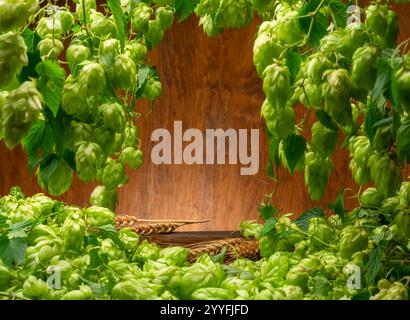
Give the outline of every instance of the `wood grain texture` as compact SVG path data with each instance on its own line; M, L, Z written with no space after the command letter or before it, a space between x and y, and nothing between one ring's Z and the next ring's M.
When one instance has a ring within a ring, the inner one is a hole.
M258 23L256 19L250 27L240 30L228 30L216 38L208 38L200 28L196 17L191 17L183 23L176 23L166 34L163 42L151 53L151 59L161 75L164 93L150 114L148 104L142 102L137 105L137 109L146 115L137 121L140 128L140 136L145 157L143 166L137 172L130 172L130 183L119 190L119 206L116 213L154 219L210 219L209 223L196 226L187 226L182 230L236 230L241 220L258 218L257 208L264 195L275 189L275 183L266 176L267 155L267 141L263 122L260 118L260 107L264 99L260 81L257 76L252 63L252 48L254 36ZM182 120L184 129L195 128L200 130L222 128L260 129L260 171L256 176L240 176L240 165L154 165L150 159L150 152L153 146L151 135L156 128L165 128L172 132L174 120ZM306 192L302 172L292 176L283 169L279 170L279 183L274 200L275 205L284 213L291 212L298 214L313 206L325 206L329 202L333 202L342 186L348 189L348 207L354 206L356 201L353 197L357 190L348 169L348 159L346 151L337 151L334 156L335 164L324 199L320 202L312 202ZM29 175L26 155L19 147L10 151L0 144L0 192L3 196L13 185L20 185L28 195L40 191L35 177ZM95 184L87 185L75 178L72 189L58 199L85 207L88 203L88 198ZM410 6L396 6L400 17L401 40L410 37ZM312 124L315 120L314 116L310 116L307 123ZM309 139L309 132L305 132L305 136ZM302 112L298 109L299 118Z

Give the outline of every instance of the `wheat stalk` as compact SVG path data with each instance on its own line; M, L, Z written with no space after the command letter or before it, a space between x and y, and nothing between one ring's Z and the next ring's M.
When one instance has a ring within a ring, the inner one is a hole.
M216 255L222 251L225 246L227 248L227 252L225 258L225 262L228 263L240 257L254 259L259 257L259 251L258 240L254 239L249 240L241 238L237 238L233 239L221 240L199 243L187 246L190 250L189 258L188 258L190 262L194 262L199 256L206 253L212 256Z

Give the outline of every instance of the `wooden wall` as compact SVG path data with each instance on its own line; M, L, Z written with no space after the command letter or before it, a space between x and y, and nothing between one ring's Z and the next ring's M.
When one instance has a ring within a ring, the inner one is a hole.
M263 122L260 118L260 106L264 99L260 81L255 72L252 62L252 45L258 22L255 18L253 25L239 31L229 29L216 38L208 38L200 28L196 17L191 17L184 22L175 24L166 34L163 42L151 55L152 63L157 66L162 79L164 92L160 100L155 103L153 112L149 112L146 103L138 104L138 111L143 112L145 116L138 120L140 135L145 156L143 166L137 172L130 172L130 183L119 190L119 201L118 214L127 214L145 218L178 219L210 219L211 223L185 228L199 230L234 230L243 219L254 219L258 217L257 208L264 195L274 190L277 184L266 176L267 154L267 143ZM252 176L240 176L240 165L154 165L150 159L150 152L154 144L150 140L152 131L158 128L165 128L172 132L174 119L183 121L183 127L201 129L260 129L260 165L259 174ZM348 206L352 207L355 203L354 195L357 188L350 177L346 152L338 151L335 155L336 169L331 176L327 192L322 202L311 202L304 186L303 174L298 173L293 176L281 169L279 173L280 180L274 200L275 205L284 213L291 212L298 214L311 207L333 202L341 187L348 188ZM4 195L13 185L20 185L28 195L40 191L35 177L29 175L26 156L19 146L10 152L1 142L0 149L0 194ZM85 206L94 185L86 185L75 178L72 189L59 199L69 203ZM402 29L401 40L410 36L410 6L397 6ZM308 122L316 121L313 117Z

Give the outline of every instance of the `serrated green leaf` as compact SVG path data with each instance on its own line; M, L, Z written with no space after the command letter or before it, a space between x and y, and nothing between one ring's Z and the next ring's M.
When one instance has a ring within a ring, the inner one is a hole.
M27 52L30 53L34 53L36 49L35 43L35 39L36 33L30 29L28 28L26 28L21 34L27 47Z
M381 241L364 260L364 266L365 274L364 276L366 285L370 286L369 285L373 284L373 283L381 269L383 265L382 262L385 254L386 246L386 242L382 241Z
M6 265L10 267L13 263L20 265L24 262L25 255L25 251L27 247L27 238L23 237L10 239L5 234L0 237L0 258L4 263Z
M286 52L285 59L286 63L285 63L289 70L291 75L291 83L294 84L296 78L300 68L300 65L302 61L302 57L299 53L294 51L289 50Z
M292 134L283 141L283 149L287 164L288 164L290 172L293 173L297 165L300 160L304 155L307 146L306 141L301 135Z
M38 43L41 39L36 33L27 28L24 30L22 35L24 39L26 45L28 49L27 53L28 59L28 65L23 67L21 72L18 76L18 80L22 83L32 78L37 78L37 74L35 70L37 64L41 62L40 54L37 48Z
M125 247L124 243L120 240L118 232L116 228L112 225L106 225L99 227L102 236L106 238L110 238L116 245L123 249L125 248Z
M28 155L29 165L29 169L31 175L34 171L34 170L38 164L39 160L39 149L41 145L44 135L45 127L45 121L40 119L31 126L30 130L26 136L23 141L23 146L26 151Z
M259 209L259 214L264 221L266 221L271 218L275 216L278 212L278 211L274 206L270 205L261 205Z
M265 223L260 233L260 236L258 237L262 237L270 233L274 228L278 220L276 219L278 218L270 217Z
M332 204L328 204L329 209L330 209L334 212L340 217L342 221L345 221L345 208L344 201L345 193L345 189L342 187L334 203Z
M299 216L295 221L296 225L306 232L307 232L309 227L310 219L314 217L324 217L324 213L322 209L318 207L314 207L316 208L312 208L307 211Z
M389 90L391 85L390 80L392 75L392 71L389 60L385 57L381 57L376 61L377 69L377 76L375 84L372 93L371 98L372 102L380 107L382 107L386 101L387 98L389 98Z
M46 104L50 109L55 118L57 114L60 107L60 104L63 93L64 83L65 77L65 73L64 69L57 64L51 61L45 61L40 63L36 67L36 71L39 76L38 87L43 97Z
M338 127L334 122L329 114L322 110L318 110L315 112L316 116L322 125L329 129L334 130L338 130Z
M118 37L120 42L121 52L123 52L124 51L126 35L126 31L124 17L121 7L121 1L119 0L108 0L107 2L108 6L113 14L114 20L116 24L118 33Z
M312 47L316 49L319 45L321 38L327 34L328 21L325 15L320 12L316 12L318 13L313 17L307 17L299 19L300 26L303 31L307 34L311 28L310 36L309 38L309 42ZM311 13L315 12L316 8L321 4L322 0L312 0L310 1L306 1L300 10L299 13L300 16L305 16Z
M348 17L347 10L348 5L339 0L330 0L328 4L328 6L331 10L333 23L335 24L336 28L345 28Z
M48 186L50 177L54 172L58 169L60 160L57 155L53 154L40 163L40 178L42 182L45 186Z
M201 0L176 0L175 7L176 11L176 15L180 17L178 22L181 22L187 19L194 11L200 1Z
M138 86L137 88L138 90L142 88L144 85L150 72L150 67L146 65L143 65L138 71L138 76L137 74L138 82Z

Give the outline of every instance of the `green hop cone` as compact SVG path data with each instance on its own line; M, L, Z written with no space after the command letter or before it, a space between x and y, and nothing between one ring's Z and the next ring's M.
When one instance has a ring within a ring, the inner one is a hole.
M109 156L115 153L121 146L123 142L122 132L116 132L112 129L101 126L94 127L92 141L96 143L100 146L102 150L105 155Z
M294 131L294 123L296 119L296 115L294 109L289 106L285 106L284 108L278 109L273 108L269 102L266 99L262 106L261 113L265 120L268 129L270 133L277 137L281 139L285 138Z
M73 290L66 293L61 297L61 300L93 300L94 298L94 294L89 286L83 285L81 285L78 290Z
M409 241L410 235L410 212L407 208L406 210L401 210L397 215L395 218L395 222L397 227L397 231L396 232L397 238L405 244Z
M138 64L144 61L146 57L147 53L147 48L143 43L133 40L132 39L125 47L125 54L127 54L129 58L133 60L136 64Z
M292 267L286 276L286 282L288 285L292 285L300 287L304 292L307 292L308 288L309 272L310 271L301 265L297 265L293 267Z
M332 169L332 163L330 159L323 159L319 157L312 152L306 154L305 161L305 183L308 188L309 193L312 200L318 200L322 199L328 180L330 172Z
M131 16L131 20L132 26L135 30L136 31L141 32L145 32L148 30L148 26L150 19L153 14L153 10L150 6L145 3L141 2L139 2L136 7L132 12Z
M368 242L368 237L367 232L359 227L355 226L347 226L342 231L339 243L339 253L343 258L350 259L355 252L361 251L367 248Z
M35 30L38 36L43 39L46 38L55 38L61 39L63 31L59 20L50 16L48 17L44 17L40 19L37 25Z
M380 36L384 36L386 32L388 25L388 7L383 5L375 4L367 7L365 12L366 16L366 25L369 31L375 34Z
M2 133L6 146L11 149L21 142L24 137L28 132L32 124L37 120L41 113L42 109L42 97L36 88L33 82L29 81L26 81L15 90L11 91L8 95L5 103L1 111L2 125Z
M174 10L170 7L158 7L155 12L156 20L158 20L159 27L163 30L165 30L171 27L173 23L174 19Z
M103 14L95 11L91 11L91 23L89 27L92 34L96 36L97 38L110 37L115 38L117 34L117 28L114 19L105 17Z
M97 96L105 89L106 85L106 75L104 69L100 63L94 62L84 62L84 65L81 70L78 77L78 82L83 93L87 96Z
M122 132L125 126L125 113L123 108L120 104L116 103L108 103L101 105L99 108L99 112L103 121L104 126L113 130L117 132Z
M140 238L139 237L130 227L126 227L119 230L118 232L120 240L123 242L127 250L131 250L136 249L139 243Z
M164 32L161 27L159 21L155 20L150 20L148 24L148 28L146 32L144 32L144 36L146 40L150 43L152 49L153 48L154 48L159 45L159 44L163 38L164 34Z
M326 247L326 243L328 244L332 242L334 239L335 233L333 229L329 226L326 223L325 219L320 217L314 217L309 220L309 223L308 234L312 236L311 243L314 247L318 248L322 248Z
M116 191L117 190L109 190L104 186L97 186L93 191L90 197L90 202L92 206L103 207L115 212L116 207L118 202L118 195Z
M68 114L75 116L81 116L89 113L90 109L89 105L81 87L78 82L70 81L66 81L64 88L61 104L62 109Z
M0 3L0 33L5 32L12 30L17 30L26 25L28 19L38 10L39 6L39 0L2 0Z
M122 151L120 155L120 160L123 165L128 165L131 169L135 170L139 168L142 164L143 158L143 154L141 150L140 149L136 149L132 147L128 147L123 150Z
M84 241L84 237L87 231L85 222L82 217L79 213L74 213L67 217L63 224L61 228L61 236L63 240L65 248L71 250L80 251L83 245Z
M114 68L114 83L116 88L126 89L130 89L134 85L136 78L136 74L137 72L135 63L125 54L121 54L115 57Z
M138 128L134 125L130 123L127 123L125 128L124 131L124 138L123 147L124 149L128 147L134 147L137 145L138 141Z
M68 33L71 29L74 24L74 16L67 10L59 10L56 14L56 20L57 18L60 22L63 33Z
M46 186L49 193L54 196L59 196L66 192L70 188L72 181L73 175L73 171L64 159L59 159L53 162L54 166L53 168L54 170L49 174L48 179L47 186ZM40 170L40 177L41 175L41 168Z
M406 208L410 206L410 182L406 181L402 183L399 190L399 191L397 195L399 200L399 203L401 208Z
M389 197L395 195L399 188L402 182L401 177L401 172L400 168L396 162L386 153L381 152L373 154L369 159L368 164L370 168L370 173L372 179L375 183L377 190L382 193L385 197Z
M387 149L391 146L394 141L393 130L393 126L391 123L390 125L386 125L378 128L373 139L373 147L375 151L383 151Z
M47 295L49 290L47 285L48 284L43 281L39 279L32 275L31 275L24 281L23 288L23 295L28 298L33 299L39 299L43 298Z
M357 136L351 138L349 148L354 160L355 160L358 166L363 167L367 167L368 163L368 160L371 154L372 150L371 145L369 139L365 136Z
M365 167L360 167L354 159L351 159L350 162L349 167L352 172L353 178L355 182L361 185L368 183L370 180L370 170L367 166Z
M312 80L308 78L297 82L298 86L295 92L296 97L298 97L299 101L306 107L310 107L314 109L316 109L320 107L322 102L321 95L321 89L319 85L314 84Z
M401 68L395 73L395 77L397 85L397 99L398 107L402 110L408 112L410 112L410 71L403 68Z
M377 75L377 69L376 64L379 53L379 48L370 46L365 46L356 50L353 55L353 59L351 75L352 85L358 89L371 90L375 83Z
M368 188L360 195L359 202L360 200L360 205L365 208L379 208L382 203L384 199L384 195L379 192L378 192L376 188Z
M115 57L119 54L120 50L120 45L118 40L116 39L111 39L113 38L102 41L100 44L99 49L100 58L101 57L102 57L110 59L110 60L115 59Z
M127 178L123 164L114 160L110 160L105 167L103 171L103 183L105 187L109 190L113 190L114 189L125 182Z
M23 38L15 32L9 32L4 34L0 35L0 88L8 85L21 70L23 66L28 65L27 48Z
M275 109L284 108L288 101L291 95L290 76L289 70L286 66L282 66L278 64L274 63L266 68L265 69L262 75L263 81L263 89L266 96L271 106Z
M66 55L67 61L71 70L72 70L81 63L89 59L91 56L90 50L85 46L81 44L72 44L67 48Z
M161 96L162 92L162 85L160 81L153 78L154 77L149 77L146 81L143 91L143 96L150 101L154 101L158 99Z
M278 13L282 13L281 11L285 12L279 18L275 27L275 33L278 39L288 44L292 45L302 40L303 34L300 28L299 19L298 21L299 12L292 10L284 9L286 7L282 7L283 9Z
M335 70L329 70L324 74L325 82L323 83L322 92L323 97L325 100L325 111L328 112L337 123L342 126L346 126L351 125L353 120L352 115L352 110L349 98L350 96L350 81L349 72L345 69L339 69Z
M80 145L76 153L75 158L76 163L77 173L81 180L85 182L89 182L93 181L96 175L102 164L103 159L104 155L103 152L98 144L91 142L85 142Z
M94 227L100 227L106 225L113 225L114 223L115 214L111 211L108 209L104 207L93 206L88 208L85 211L85 221L87 225Z
M61 54L64 48L63 44L60 40L56 39L45 38L38 43L38 49L43 60L46 59L56 60Z
M311 130L312 132L312 146L315 153L319 156L325 158L331 156L334 152L336 148L339 138L339 134L337 130L328 129L324 126L319 122L314 123Z
M310 79L314 84L319 85L322 83L323 79L324 72L332 67L332 63L331 62L324 53L320 52L310 55L305 65L306 70L305 73L308 79Z
M257 37L254 43L253 52L253 62L257 70L257 74L261 77L266 67L267 67L275 61L273 60L278 58L283 50L283 48L278 41L278 40L269 35L263 33Z

